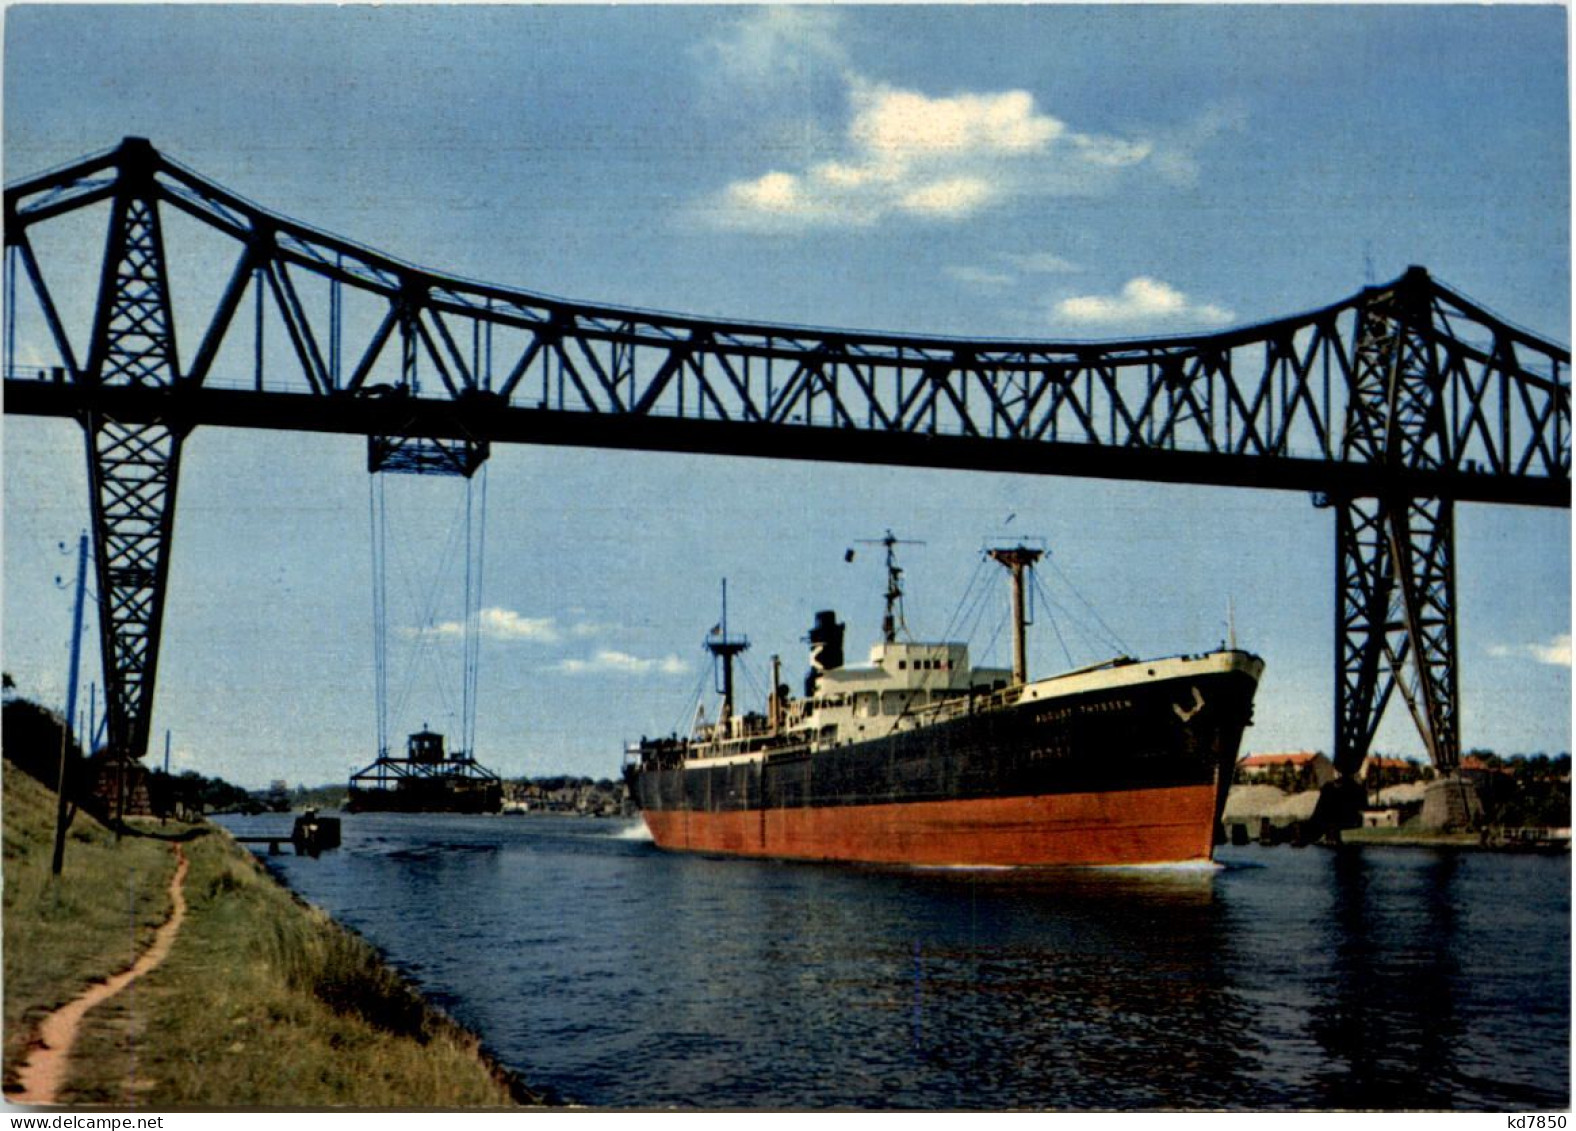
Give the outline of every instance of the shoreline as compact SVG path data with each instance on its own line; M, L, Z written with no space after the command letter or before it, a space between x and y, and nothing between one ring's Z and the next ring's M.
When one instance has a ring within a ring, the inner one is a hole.
M83 811L70 830L62 875L51 877L55 794L7 760L4 766L5 840L5 1093L8 1106L19 1107L20 1067L39 1044L41 1023L91 987L127 970L171 916L175 845L190 862L183 889L187 910L163 963L86 1013L70 1051L55 1104L37 1111L109 1106L169 1111L222 1108L518 1110L557 1106L494 1056L479 1039L433 1003L363 937L304 900L217 823L136 820L121 838ZM135 916L135 955L127 948L128 897Z
M249 857L267 879L289 898L307 915L323 917L335 929L365 947L374 955L381 970L419 998L427 1014L474 1044L474 1054L478 1062L509 1094L514 1103L523 1108L562 1108L566 1106L546 1092L532 1088L517 1072L506 1065L488 1048L480 1036L460 1023L434 1002L407 976L388 960L381 950L353 928L338 921L326 910L306 900L268 867L263 856L246 848L226 829L211 821L204 821L237 852Z

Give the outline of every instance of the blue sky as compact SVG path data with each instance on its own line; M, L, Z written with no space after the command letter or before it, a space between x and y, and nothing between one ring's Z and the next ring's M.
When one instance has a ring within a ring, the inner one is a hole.
M357 8L38 6L5 10L4 163L9 181L140 134L178 160L268 208L442 271L589 301L751 320L977 336L1090 339L1214 329L1312 309L1421 263L1447 284L1535 333L1569 342L1569 196L1565 10L1549 6L699 8L695 7ZM813 611L837 608L856 658L879 631L881 572L873 549L845 564L843 550L888 528L925 544L905 549L911 626L922 638L942 632L976 570L982 542L1004 532L1045 539L1057 566L1042 572L1052 603L1078 609L1067 580L1135 653L1179 653L1219 644L1231 602L1239 640L1268 661L1249 750L1330 748L1334 522L1303 495L534 447L496 450L490 465L478 756L504 773L615 774L624 741L685 725L708 666L700 646L728 577L732 628L750 634L756 686L773 651L797 684ZM175 764L254 784L333 781L371 758L375 742L368 489L360 438L203 429L187 441L153 733L171 730ZM1462 506L1457 537L1463 744L1516 752L1570 748L1569 513ZM4 663L26 693L62 701L70 619L69 548L88 519L82 437L74 423L5 417ZM457 483L390 483L402 580L429 587L463 494ZM392 600L394 684L412 687L396 735L425 722L454 733L459 667L437 654L406 679L419 612ZM1065 664L1052 618L1078 662L1102 657L1047 607L1030 659L1038 675ZM1392 753L1421 751L1398 699L1378 745ZM981 661L1007 659L991 613L975 645Z

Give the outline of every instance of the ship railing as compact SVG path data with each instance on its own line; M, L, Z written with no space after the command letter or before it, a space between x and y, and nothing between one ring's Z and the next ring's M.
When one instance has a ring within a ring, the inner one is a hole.
M985 692L971 692L921 709L915 713L922 718L944 721L970 714L995 710L1017 703L1022 696L1024 685L1010 685ZM1123 655L1050 676L1050 682L1099 671L1123 667L1138 662L1131 657Z
M943 700L915 710L913 714L918 721L946 721L971 714L998 709L1016 701L1020 688L1008 687L988 692L972 692Z

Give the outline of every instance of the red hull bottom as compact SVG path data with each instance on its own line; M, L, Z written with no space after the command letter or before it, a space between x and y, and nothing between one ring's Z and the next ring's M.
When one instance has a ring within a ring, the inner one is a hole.
M1115 865L1207 861L1212 855L1216 802L1215 787L1205 785L1159 789L861 806L716 812L647 809L643 815L657 845L661 848L763 857L938 866L1030 866Z

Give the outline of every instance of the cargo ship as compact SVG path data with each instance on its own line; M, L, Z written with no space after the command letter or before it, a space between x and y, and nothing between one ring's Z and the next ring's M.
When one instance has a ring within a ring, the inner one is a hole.
M866 667L843 665L844 626L833 611L818 611L809 634L810 666L803 697L791 696L775 656L765 713L734 710L733 663L749 641L728 636L725 619L706 644L721 669L721 702L715 722L698 721L692 736L642 739L625 749L625 779L654 841L660 848L740 856L946 867L1026 867L1209 862L1242 735L1250 720L1263 661L1233 643L1208 653L1143 660L1122 656L1036 681L1027 680L1025 577L1045 551L1019 544L985 552L1007 570L1012 592L1013 668L972 667L966 643L912 641L902 623L902 576L888 531L886 616Z

